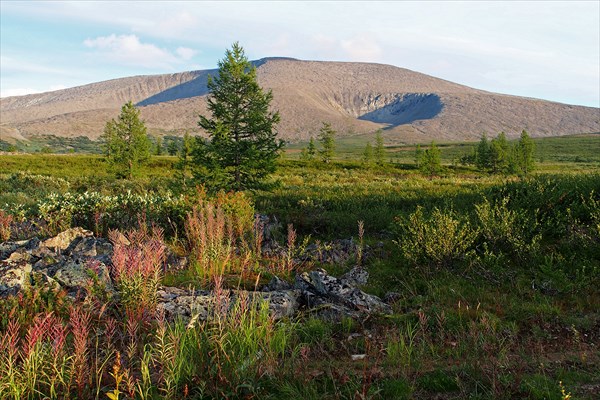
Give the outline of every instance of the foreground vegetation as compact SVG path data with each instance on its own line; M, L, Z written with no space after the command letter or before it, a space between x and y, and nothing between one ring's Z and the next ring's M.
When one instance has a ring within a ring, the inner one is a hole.
M0 226L8 227L11 240L23 239L34 234L48 237L70 226L82 226L106 238L114 228L126 233L132 247L114 251L136 256L112 270L118 296L105 296L100 286L89 292L84 303L75 303L63 294L36 290L36 283L19 297L1 300L0 398L200 398L407 399L412 398L535 399L596 398L600 389L600 175L597 162L583 153L578 163L564 164L549 154L533 175L524 177L483 174L470 167L452 166L440 145L446 165L436 177L423 177L411 162L367 166L359 161L308 162L283 160L273 180L279 183L272 191L210 197L195 189L180 193L172 174L175 158L154 157L133 181L117 180L104 172L100 156L3 156L0 171ZM322 321L305 316L274 322L263 306L236 302L236 313L216 313L211 323L170 324L153 311L156 290L160 284L222 289L263 285L273 274L292 281L294 272L321 267L336 275L361 262L371 274L365 291L389 298L394 314L359 320ZM330 265L294 259L308 245L326 248L330 240L352 238L358 245L356 254L347 262ZM276 215L281 227L273 233L285 250L278 255L262 254L253 213ZM163 270L162 258L166 249L191 258L186 270Z

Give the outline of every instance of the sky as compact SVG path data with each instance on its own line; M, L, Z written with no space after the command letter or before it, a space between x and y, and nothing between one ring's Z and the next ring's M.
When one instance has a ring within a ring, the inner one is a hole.
M193 70L214 68L232 43L239 41L250 60L274 56L283 56L306 60L375 62L398 66L483 90L600 108L600 1L380 1L247 1L119 2L69 1L65 2L0 0L0 97L49 91L127 76L172 73Z

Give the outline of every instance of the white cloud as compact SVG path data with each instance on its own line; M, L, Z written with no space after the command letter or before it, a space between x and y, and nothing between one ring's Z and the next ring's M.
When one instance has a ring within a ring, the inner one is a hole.
M352 61L363 61L374 62L380 60L383 52L376 40L366 35L359 35L361 36L356 36L348 40L341 40L341 47L345 52L348 58Z
M150 68L157 67L170 67L171 64L176 61L175 57L167 51L152 44L148 44L142 43L136 35L118 35L113 34L109 36L99 37L92 39L85 39L84 46L91 48L100 50L100 55L114 61L127 65L141 66Z
M21 58L2 55L0 57L0 67L2 74L21 73L48 74L67 75L68 71L58 68L46 66L38 62L34 62Z
M176 49L176 54L183 60L187 61L194 57L198 52L190 48L184 47L180 47Z
M107 59L124 65L151 68L158 68L173 69L175 64L179 64L192 58L196 53L194 49L183 47L179 47L174 54L168 50L149 43L142 43L136 34L122 35L110 34L112 35L98 37L94 39L87 39L83 42L86 47L98 50L98 55Z
M198 27L198 18L190 12L186 11L182 11L173 16L158 20L152 27L153 34L163 37L184 37L187 32ZM139 31L147 31L147 29L142 29L140 26Z
M61 84L57 84L55 85L51 85L50 87L50 91L54 91L66 89L68 88L68 86Z
M20 96L31 94L35 94L52 91L61 90L69 87L61 84L56 85L52 85L45 89L34 88L30 87L14 88L10 88L6 89L2 88L0 91L0 97L5 98L3 97Z
M7 97L16 96L20 96L30 94L42 93L40 92L42 91L31 88L12 88L10 89L4 89L0 90L0 97L4 98Z

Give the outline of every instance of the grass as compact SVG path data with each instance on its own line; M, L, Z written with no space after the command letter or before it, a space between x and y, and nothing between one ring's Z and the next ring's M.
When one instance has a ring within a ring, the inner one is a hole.
M23 218L47 218L76 206L66 224L82 224L103 234L115 227L140 229L139 220L128 215L143 211L147 223L162 227L163 233L129 233L132 247L118 247L115 258L118 297L107 298L92 290L88 301L76 307L65 295L36 289L36 283L20 297L0 300L0 398L240 398L367 399L456 398L562 398L570 392L574 398L594 399L600 382L600 241L598 155L591 151L598 143L599 135L538 140L544 159L530 178L496 176L449 164L471 144L440 145L447 164L441 176L426 179L413 168L410 147L391 149L401 162L368 168L357 161L339 159L328 165L284 159L274 178L280 184L272 191L209 198L201 194L187 194L176 201L167 196L174 157L157 157L132 182L116 180L103 170L100 156L3 155L0 169L0 204L13 238L19 238ZM170 324L153 312L153 296L159 284L211 288L217 292L255 284L276 273L290 280L297 268L323 267L338 274L349 270L359 259L371 276L363 290L381 296L394 291L393 315L332 322L300 317L294 320L272 321L264 306L243 298L232 304L223 296L212 321L187 327L183 322ZM352 238L366 246L345 264L295 263L293 255L307 244L327 245L327 240ZM262 255L253 212L277 216L281 227L272 233L282 246L281 255ZM159 256L163 245L193 261L184 271L162 271ZM99 212L116 226L96 227ZM109 198L128 205L124 212L112 207ZM49 202L58 192L62 201ZM218 313L228 307L234 312Z

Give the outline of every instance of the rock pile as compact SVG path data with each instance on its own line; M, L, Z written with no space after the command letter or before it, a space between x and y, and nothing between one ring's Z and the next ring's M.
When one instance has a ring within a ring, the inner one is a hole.
M91 268L99 280L105 283L108 288L112 288L108 267L112 254L112 244L105 239L93 237L92 232L79 228L72 228L52 238L42 241L35 237L26 241L0 243L0 296L14 295L32 283L58 289L62 288L72 295L86 288L90 283Z
M391 313L391 307L375 296L368 294L357 288L367 282L368 272L360 267L356 267L339 279L329 275L323 269L297 274L293 285L276 277L260 291L222 290L218 293L208 291L170 287L160 287L158 291L158 308L169 319L177 318L203 320L210 318L216 305L228 304L232 305L239 301L249 301L255 304L259 300L267 302L272 316L277 319L295 316L302 312L322 318L338 320L344 317L360 318L367 314ZM25 241L0 243L0 297L15 295L34 282L36 285L58 290L63 289L74 298L78 293L85 293L93 281L101 281L108 290L113 290L110 269L113 246L107 239L93 237L92 232L79 228L73 228L45 241L34 238ZM182 262L171 255L168 262L177 265Z

